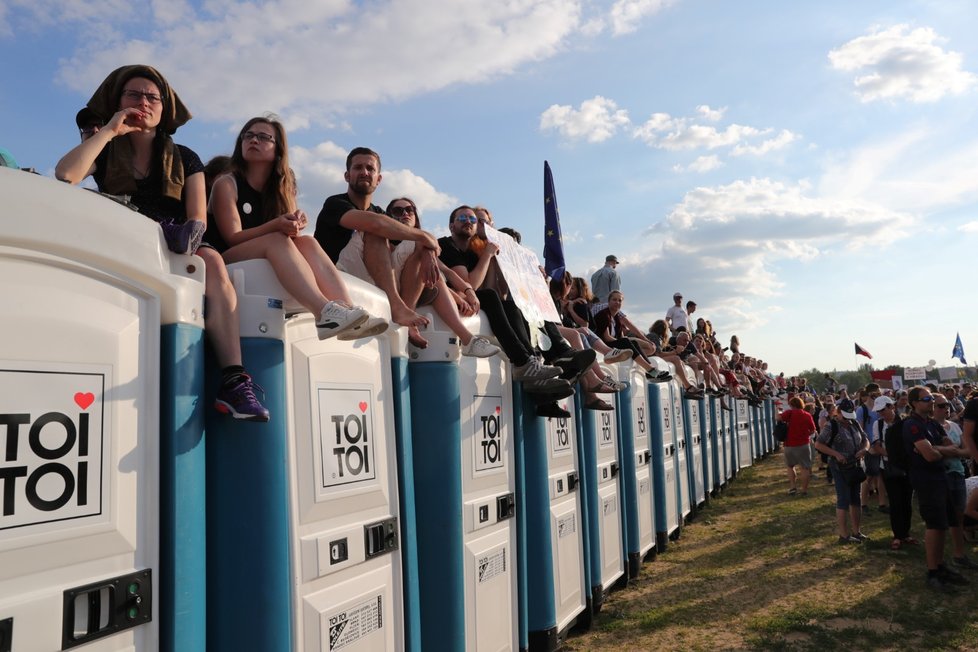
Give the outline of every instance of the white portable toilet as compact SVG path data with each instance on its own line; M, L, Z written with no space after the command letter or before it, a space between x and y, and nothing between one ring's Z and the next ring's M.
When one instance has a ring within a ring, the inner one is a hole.
M679 504L680 516L684 519L692 514L695 498L691 491L689 464L686 459L692 455L692 451L687 445L685 434L685 423L682 404L684 400L682 396L682 389L676 380L670 381L673 413L673 421L675 430L677 473L679 488Z
M517 476L514 451L513 394L510 365L502 355L483 358L461 356L456 336L428 309L421 310L432 321L424 334L430 345L424 350L411 349L410 371L421 608L421 632L423 649L468 650L499 650L519 648L516 500ZM487 319L482 314L463 320L472 333L492 336Z
M749 420L748 402L744 399L736 399L735 416L735 439L737 447L738 463L738 470L751 466L753 463L753 457L750 427Z
M406 346L400 329L391 328L383 335L353 341L319 340L314 316L299 307L281 286L266 260L252 260L227 266L238 296L243 339L266 335L283 341L286 414L271 416L286 421L286 460L274 460L287 466L288 538L294 650L306 651L332 649L355 651L400 650L404 648L404 613L391 358L393 349ZM353 299L373 315L390 319L386 297L375 287L348 275L343 277ZM275 308L283 305L288 316L284 323L273 324Z
M654 487L656 543L658 554L666 549L668 539L679 535L681 524L678 499L679 485L676 460L676 442L674 426L671 383L649 383L647 389L650 411L651 450L652 454Z
M161 521L180 529L185 522L171 519L173 495L161 491L161 437L185 447L177 451L195 454L203 429L194 425L193 405L171 432L163 432L162 419L175 420L181 397L162 398L172 404L161 408L161 379L180 364L189 376L202 374L203 272L201 259L169 254L156 223L96 193L22 171L0 167L0 295L4 307L0 319L0 442L0 648L24 652L79 648L101 651L159 649L162 630L173 630L177 598L160 590L185 568L171 546L161 544ZM189 578L189 588L197 593L181 604L197 613L182 621L189 631L182 647L203 650L203 578ZM170 359L161 359L168 329L186 328L198 346L172 351ZM203 558L203 520L187 529L188 539L176 545L201 545L188 554ZM160 558L167 555L169 577L162 576Z

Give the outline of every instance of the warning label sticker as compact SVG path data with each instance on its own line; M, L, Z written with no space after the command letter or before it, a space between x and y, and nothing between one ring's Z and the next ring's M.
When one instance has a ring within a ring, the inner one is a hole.
M477 559L477 580L480 584L488 581L498 576L506 573L506 549L501 549L496 552Z
M353 644L368 635L383 628L383 596L379 594L373 598L352 607L341 613L329 617L329 651L340 650Z
M639 494L642 495L648 494L650 490L650 484L648 479L644 479L639 482Z
M557 520L558 539L561 539L576 534L576 514L571 513Z
M602 508L604 516L608 516L617 512L617 498L613 496L603 500Z

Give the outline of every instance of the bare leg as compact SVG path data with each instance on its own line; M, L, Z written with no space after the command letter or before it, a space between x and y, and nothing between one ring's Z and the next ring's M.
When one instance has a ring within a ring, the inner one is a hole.
M849 515L852 527L853 534L857 534L861 532L861 506L850 505L849 511Z
M801 482L801 493L807 493L810 480L811 476L811 470L807 468L802 467L798 472Z
M936 570L943 561L943 553L945 542L945 530L925 529L925 545L926 561L928 570Z
M214 349L217 360L221 368L242 364L240 344L240 331L236 309L236 294L230 281L224 261L217 251L209 247L201 247L196 254L204 259L206 272L205 289L207 304L205 320L205 329Z
M399 324L411 327L418 327L427 325L427 319L416 313L405 304L399 293L390 258L390 251L387 239L364 233L364 262L368 272L376 285L387 295L390 306L393 321Z
M793 466L786 466L786 473L789 481L790 489L795 490L796 488L796 474Z
M474 337L462 322L455 301L452 297L443 277L439 276L436 287L438 292L432 304L434 311L459 338L462 345L468 345ZM407 304L412 307L411 303Z
M264 258L270 263L280 283L291 295L317 318L328 300L320 290L312 270L310 266L289 237L284 234L272 233L245 242L230 248L222 255L228 264L244 260Z
M678 355L671 353L659 353L657 356L673 364L676 370L676 375L685 389L689 389L693 385L686 374L681 360Z
M837 508L836 511L838 536L845 538L849 536L849 531L847 525L846 510Z
M347 288L339 271L317 241L311 236L301 236L293 239L293 242L311 269L321 293L329 299L342 301L348 305L352 305L352 301Z

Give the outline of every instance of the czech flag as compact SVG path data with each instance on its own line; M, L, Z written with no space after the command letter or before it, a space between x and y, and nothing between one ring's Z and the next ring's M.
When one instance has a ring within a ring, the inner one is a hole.
M855 355L862 355L872 360L872 356L869 352L858 345L858 343L854 343L855 349Z

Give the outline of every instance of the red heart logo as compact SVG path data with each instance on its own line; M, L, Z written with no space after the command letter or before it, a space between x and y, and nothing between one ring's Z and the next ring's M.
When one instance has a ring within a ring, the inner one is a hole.
M83 393L79 392L74 394L74 401L82 410L86 410L87 408L91 406L95 399L94 393Z
M496 414L500 414L501 410L500 406L497 406L495 409Z
M362 413L365 413L369 405L365 402L360 402L358 406Z

